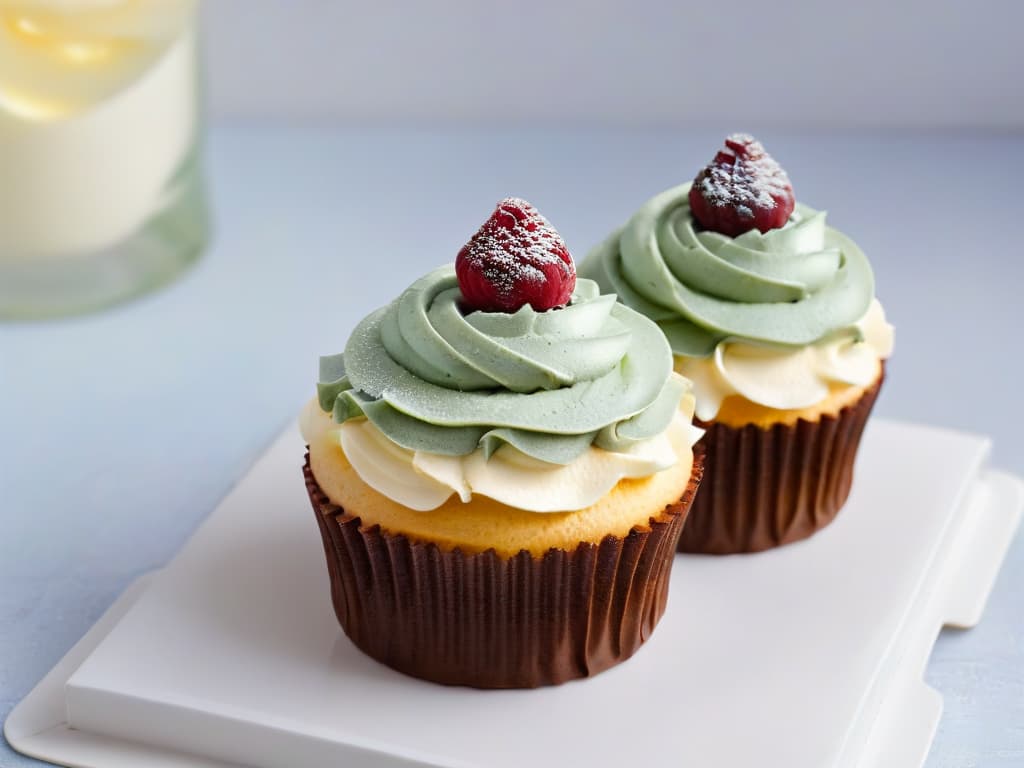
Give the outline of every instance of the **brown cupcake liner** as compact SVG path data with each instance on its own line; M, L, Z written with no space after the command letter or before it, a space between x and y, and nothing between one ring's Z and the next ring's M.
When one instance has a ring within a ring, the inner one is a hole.
M470 555L382 530L379 525L363 527L359 518L330 502L313 477L307 455L303 474L323 539L335 613L346 635L367 655L403 673L444 684L489 688L531 688L594 675L630 657L652 633L665 609L677 541L702 475L702 456L695 455L691 479L681 499L623 537L608 535L599 544L582 542L573 550L551 549L541 557L524 550L512 557L501 557L492 550Z
M726 554L757 552L807 538L833 520L849 496L858 444L884 378L884 368L877 382L857 400L834 416L825 416L816 421L799 420L793 425L777 424L766 430L753 424L738 428L717 423L699 424L707 430L699 444L705 449L705 470L700 489L679 542L681 553Z

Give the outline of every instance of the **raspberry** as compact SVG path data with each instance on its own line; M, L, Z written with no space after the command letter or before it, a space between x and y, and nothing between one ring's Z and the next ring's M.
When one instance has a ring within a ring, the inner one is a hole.
M734 134L725 139L725 148L719 151L711 162L697 174L689 193L689 203L694 217L706 229L733 237L755 228L763 233L785 225L793 211L795 202L792 186L786 173L753 137L745 134Z
M513 313L528 304L537 312L565 305L570 299L576 283L575 265L564 242L558 233L532 205L518 198L507 198L499 203L489 218L458 254L455 264L459 285L464 298L463 309Z

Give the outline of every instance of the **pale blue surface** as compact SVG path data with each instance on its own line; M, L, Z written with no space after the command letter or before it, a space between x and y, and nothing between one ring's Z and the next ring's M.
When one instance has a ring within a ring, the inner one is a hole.
M339 351L353 323L437 263L450 259L502 196L526 196L550 218L579 256L648 195L688 176L713 153L719 134L519 132L497 134L353 133L225 126L213 131L210 155L217 233L211 253L181 281L161 293L97 316L44 324L0 327L0 720L74 643L133 578L166 562L312 391L317 354ZM879 292L898 331L897 350L877 413L993 435L996 465L1024 475L1020 397L1023 270L1020 233L1024 138L876 138L847 135L800 137L765 134L760 136L790 172L801 200L830 211L830 220L856 238L875 265ZM1007 768L1024 764L1024 617L1018 592L1024 583L1024 537L1018 537L979 628L942 634L926 676L945 696L946 709L928 766ZM0 744L0 766L36 765Z

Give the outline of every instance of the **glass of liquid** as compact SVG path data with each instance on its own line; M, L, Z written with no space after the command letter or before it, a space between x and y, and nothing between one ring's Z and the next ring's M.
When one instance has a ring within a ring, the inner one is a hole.
M0 318L23 319L57 316L93 310L137 295L171 280L200 255L207 238L208 222L200 162L200 115L198 91L197 0L0 0Z

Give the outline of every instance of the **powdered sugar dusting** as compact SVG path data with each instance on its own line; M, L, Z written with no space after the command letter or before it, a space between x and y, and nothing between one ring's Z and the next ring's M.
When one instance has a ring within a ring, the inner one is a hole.
M753 218L753 207L771 209L777 205L776 199L790 193L792 188L788 176L778 163L766 152L760 143L747 134L733 134L726 141L726 146L706 172L700 182L702 196L713 205L735 207L741 216Z
M546 303L543 299L549 294L561 297L553 306L565 302L575 283L575 267L566 245L556 230L530 203L518 198L507 198L499 203L491 216L461 251L456 264L464 294L471 299L461 276L475 273L481 276L494 296L495 303L506 311L514 311L524 303Z
M691 195L691 207L700 222L710 229L734 236L755 227L761 231L782 226L792 211L794 201L791 183L786 173L757 140L747 134L732 134L725 141L725 145L714 158L696 177Z

